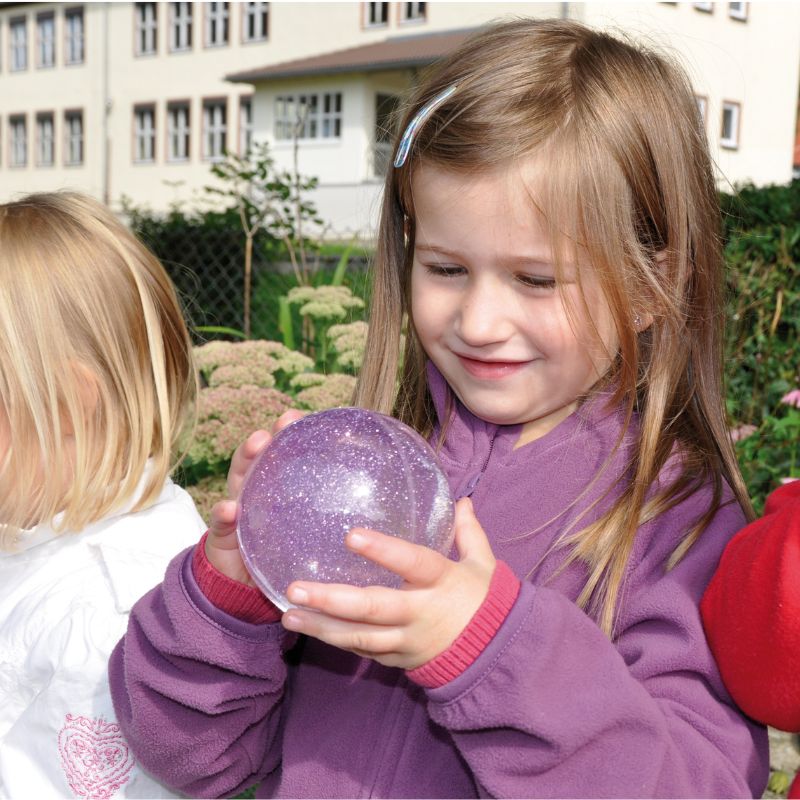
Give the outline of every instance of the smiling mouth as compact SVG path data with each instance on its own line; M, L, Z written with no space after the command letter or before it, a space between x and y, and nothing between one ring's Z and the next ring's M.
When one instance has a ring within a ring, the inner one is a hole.
M484 379L497 379L507 377L523 368L527 361L489 361L479 360L456 354L459 361L468 373L477 378Z

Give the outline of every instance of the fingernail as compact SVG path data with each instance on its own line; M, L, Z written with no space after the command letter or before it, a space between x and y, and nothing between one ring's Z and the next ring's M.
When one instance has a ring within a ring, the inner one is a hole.
M362 549L366 546L368 541L367 537L363 532L356 530L349 531L347 538L347 543L350 548L356 550Z
M298 631L302 629L301 620L297 616L288 612L283 615L281 622L284 628L288 630Z
M297 586L289 588L287 595L290 601L297 604L305 604L308 600L308 593L304 588Z

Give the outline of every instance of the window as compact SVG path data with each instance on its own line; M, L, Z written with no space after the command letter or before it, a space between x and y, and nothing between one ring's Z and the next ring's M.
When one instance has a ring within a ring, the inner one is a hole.
M692 6L693 5L696 10L701 11L707 13L713 13L713 2L693 2Z
M252 145L253 130L252 119L252 97L240 97L239 116L239 155L246 156L251 149Z
M742 21L746 21L748 17L748 2L728 2L728 13L731 18Z
M157 10L155 2L141 2L134 5L135 16L135 32L136 40L135 51L137 56L154 55L157 51Z
M19 71L27 69L27 24L24 18L10 20L10 71Z
M720 146L727 149L738 149L739 143L740 103L729 101L722 102L722 122L720 140Z
M268 36L268 8L269 4L266 2L246 2L244 10L244 42L265 41Z
M168 162L188 161L190 153L190 113L189 102L170 102L167 107L167 120Z
M65 150L64 157L65 164L69 166L77 166L83 164L84 156L84 141L83 114L82 110L73 110L71 111L66 111L64 115Z
M134 106L134 162L139 163L152 163L155 159L155 107L151 105Z
M229 2L209 2L205 4L206 14L206 33L205 40L206 46L219 46L228 44L229 32Z
M53 166L55 160L54 155L54 117L52 112L41 112L36 115L36 165L42 167L48 167Z
M389 2L366 2L364 5L364 23L365 27L371 27L384 26L388 24L389 6Z
M23 167L27 165L27 121L25 115L11 115L9 119L10 147L10 167Z
M169 47L171 52L190 50L192 46L192 2L171 2L170 7L170 38Z
M224 157L226 150L227 120L226 99L204 100L203 107L203 158L209 160L218 160Z
M54 14L51 12L37 15L37 42L36 46L37 58L37 67L42 68L47 68L55 66L55 21Z
M705 130L707 115L707 99L705 96L697 95L696 94L695 99L700 120L702 126Z
M403 2L401 5L401 22L423 22L426 18L426 2Z
M84 60L84 25L83 8L74 8L65 12L66 49L65 56L65 64L82 64Z
M336 138L341 137L342 115L342 96L340 92L322 94L284 95L276 98L275 139L280 140L292 140L296 133L299 139Z

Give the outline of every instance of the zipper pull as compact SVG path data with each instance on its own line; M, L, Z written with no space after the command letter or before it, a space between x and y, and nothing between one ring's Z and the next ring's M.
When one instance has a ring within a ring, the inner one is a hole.
M470 497L476 488L481 478L483 473L479 472L473 476L459 495L457 499L461 499L465 497Z

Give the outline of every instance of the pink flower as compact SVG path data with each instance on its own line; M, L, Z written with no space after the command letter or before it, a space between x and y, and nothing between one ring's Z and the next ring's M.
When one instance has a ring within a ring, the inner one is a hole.
M780 402L794 407L800 409L800 388L796 388L788 393L782 398Z
M800 480L800 478L792 477L785 477L780 479L781 486L795 481Z
M735 443L744 440L756 432L757 428L755 425L749 424L743 424L731 429L729 433L732 441Z

